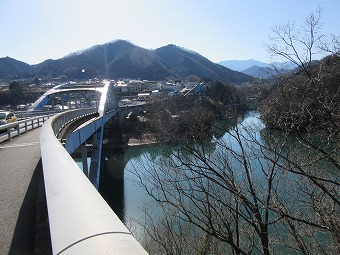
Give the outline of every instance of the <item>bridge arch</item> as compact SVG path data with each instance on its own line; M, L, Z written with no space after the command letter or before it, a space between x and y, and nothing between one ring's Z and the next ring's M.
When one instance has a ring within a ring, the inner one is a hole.
M99 103L105 84L77 84L68 83L64 84L58 85L47 91L29 108L29 111L34 111L46 109L53 109L58 106L62 109L73 109L89 107L98 107Z

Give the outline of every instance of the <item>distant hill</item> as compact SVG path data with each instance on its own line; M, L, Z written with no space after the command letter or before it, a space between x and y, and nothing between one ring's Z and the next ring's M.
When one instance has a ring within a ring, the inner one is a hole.
M179 77L185 77L194 74L199 77L208 77L217 80L239 84L245 82L251 81L253 79L249 76L229 69L223 66L215 64L206 58L197 53L190 51L184 49L171 44L155 50L156 55L160 57L166 64L170 66L170 71L175 75Z
M6 58L0 58L0 78L13 78L25 76L31 72L33 68L30 65L20 61L14 59L9 57L4 57Z
M272 76L274 71L273 68L269 67L265 67L253 66L247 69L242 71L242 73L249 75L256 78L262 79L266 79Z
M240 72L250 68L254 66L261 67L268 67L272 66L270 64L255 60L251 59L247 60L229 60L218 62L218 64L222 65L232 70L238 71Z
M289 62L285 62L281 63L277 62L270 63L270 64L251 59L249 60L230 60L224 61L217 63L229 68L233 70L238 71L256 78L266 79L271 77L272 75L277 73L276 69L277 70L281 72L287 73L296 68L294 64Z
M97 77L106 77L111 79L124 78L136 78L152 80L163 80L168 77L180 78L184 78L190 75L195 75L202 78L205 77L227 82L239 84L245 82L251 81L253 78L248 75L239 72L233 71L225 67L212 62L197 53L172 45L165 46L155 50L144 49L129 42L121 40L117 40L103 45L97 45L85 50L73 53L60 59L54 60L49 59L39 64L32 66L27 65L31 76L36 76L56 77L61 75L65 75L70 79L83 79ZM0 78L6 77L0 71ZM22 71L18 71L17 75L22 74ZM12 73L15 73L15 69L12 69ZM4 66L4 70L9 67Z

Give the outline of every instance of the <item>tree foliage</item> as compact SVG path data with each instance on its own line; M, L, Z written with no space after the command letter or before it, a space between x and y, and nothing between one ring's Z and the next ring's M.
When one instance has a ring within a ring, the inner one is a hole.
M25 104L33 102L40 96L40 93L38 92L29 91L24 85L17 81L12 81L9 85L9 90L5 90L0 92L0 105L10 105L14 106L20 104Z
M179 141L187 139L203 139L212 136L211 129L216 119L222 116L225 116L228 111L243 107L242 103L242 95L238 89L232 85L228 85L218 81L214 81L210 89L207 89L206 96L201 97L197 96L187 97L163 98L160 100L155 100L146 106L148 114L147 118L150 131L156 135L159 141Z
M149 128L156 136L159 141L172 141L174 142L189 139L189 140L202 139L210 136L210 130L215 119L212 111L211 111L197 102L190 99L180 98L170 98L158 101L157 101L150 105L148 109L149 114L148 117L148 122Z
M224 105L238 105L242 103L242 95L238 89L235 86L227 84L218 81L214 81L212 85L211 89L207 91L207 95L211 97L214 100L223 104Z

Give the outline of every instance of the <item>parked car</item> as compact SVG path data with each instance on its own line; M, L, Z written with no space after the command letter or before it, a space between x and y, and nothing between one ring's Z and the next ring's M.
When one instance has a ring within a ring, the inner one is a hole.
M0 111L0 125L2 125L12 123L17 121L17 117L16 116L13 112L7 111Z

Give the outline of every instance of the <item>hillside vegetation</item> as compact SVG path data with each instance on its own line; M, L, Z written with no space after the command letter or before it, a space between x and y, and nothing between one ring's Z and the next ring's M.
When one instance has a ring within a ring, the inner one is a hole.
M155 50L141 48L126 41L118 40L107 44L94 46L86 50L74 53L57 60L47 60L39 64L32 66L25 64L25 68L17 68L23 63L13 59L9 62L7 58L0 58L0 78L19 78L24 76L36 77L34 76L54 78L64 74L69 79L86 79L99 77L113 79L125 78L155 80L163 80L170 78L181 79L191 75L194 75L201 78L205 77L226 82L238 84L251 81L253 78L245 74L240 73L214 63L197 53L172 45L165 46Z
M317 64L312 65L308 72L299 70L293 74L279 76L275 85L269 93L269 95L262 103L261 111L262 118L269 127L276 128L283 130L292 130L308 132L314 132L325 131L329 134L337 134L340 128L340 57L336 55L332 55L325 58Z

